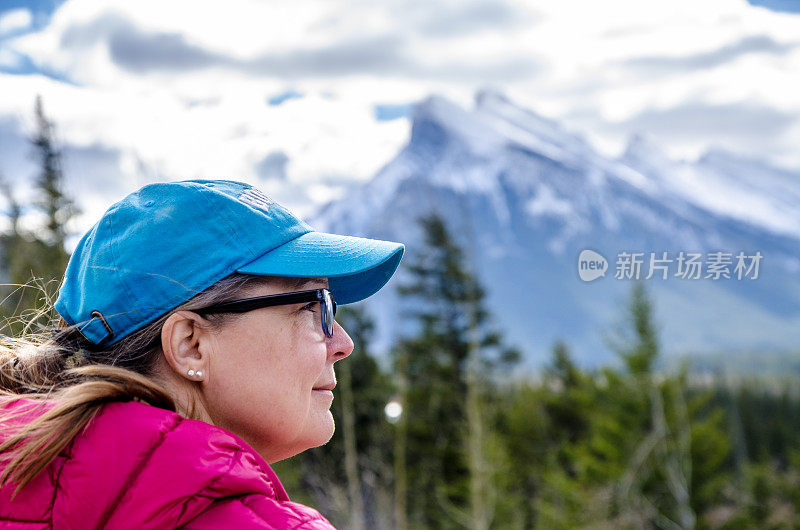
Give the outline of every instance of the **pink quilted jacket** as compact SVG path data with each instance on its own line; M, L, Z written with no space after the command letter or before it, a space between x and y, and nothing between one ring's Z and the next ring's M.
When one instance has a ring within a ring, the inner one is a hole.
M123 402L105 405L82 434L76 437L54 461L11 500L12 486L0 487L0 528L33 530L42 528L65 529L163 529L179 527L193 529L332 529L331 524L313 509L290 501L276 475L259 454L240 438L225 430L200 421L186 419L177 414L137 402ZM44 409L33 410L34 401L22 400L1 407L30 412L14 421L29 421Z

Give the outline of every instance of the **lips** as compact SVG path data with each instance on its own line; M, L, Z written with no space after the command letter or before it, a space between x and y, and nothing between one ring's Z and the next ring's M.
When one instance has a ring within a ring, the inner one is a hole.
M335 382L330 384L316 387L313 388L313 390L322 390L333 391L336 385L336 383Z

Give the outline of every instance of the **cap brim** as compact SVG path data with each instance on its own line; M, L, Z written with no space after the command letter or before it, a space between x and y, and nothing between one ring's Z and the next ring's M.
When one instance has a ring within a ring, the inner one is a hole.
M330 289L337 304L347 304L362 300L377 292L392 276L400 263L404 250L404 245L393 242L330 234L312 231L290 241L236 270L240 273L258 275L319 278L328 278Z

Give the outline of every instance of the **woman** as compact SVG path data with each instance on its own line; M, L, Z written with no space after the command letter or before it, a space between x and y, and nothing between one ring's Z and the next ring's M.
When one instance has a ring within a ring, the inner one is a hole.
M352 303L372 295L386 283L399 264L404 247L396 243L318 233L253 187L231 181L187 181L146 186L113 206L80 241L70 261L54 308L62 318L58 329L46 341L7 340L0 353L0 525L30 528L332 528L316 510L291 502L269 464L327 442L335 429L330 409L335 384L334 363L350 355L354 343L333 318L337 303Z

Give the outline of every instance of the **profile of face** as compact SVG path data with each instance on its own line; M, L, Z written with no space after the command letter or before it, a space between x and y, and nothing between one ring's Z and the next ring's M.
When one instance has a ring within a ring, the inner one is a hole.
M309 448L324 444L333 436L334 420L330 410L334 395L328 389L335 385L334 363L348 356L353 350L353 341L337 322L331 339L325 335L321 325L320 302L261 308L234 316L213 329L203 325L202 319L189 312L179 311L168 320L164 328L169 334L170 363L178 374L190 366L203 371L202 381L195 383L197 400L212 423L228 430L244 439L270 463L292 456ZM327 280L312 280L299 289L292 278L293 282L278 280L252 288L244 298L327 287Z

